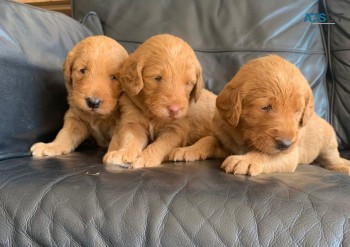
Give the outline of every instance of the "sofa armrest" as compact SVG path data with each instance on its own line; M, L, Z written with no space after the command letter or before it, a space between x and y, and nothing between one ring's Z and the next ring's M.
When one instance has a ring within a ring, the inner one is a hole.
M61 69L67 53L77 42L93 33L75 20L63 14L49 11L10 1L2 0L0 6L0 87L3 101L0 105L0 115L2 116L0 126L0 160L12 157L16 157L29 155L29 148L35 141L50 141L62 125L63 115L67 108L65 86Z

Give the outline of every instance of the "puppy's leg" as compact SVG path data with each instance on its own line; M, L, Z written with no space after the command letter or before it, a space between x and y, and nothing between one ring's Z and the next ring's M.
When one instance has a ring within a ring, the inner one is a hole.
M216 137L212 136L207 136L202 138L192 145L187 147L177 148L171 152L170 157L169 155L169 160L178 161L189 161L204 160L208 158L226 158L229 154L223 147L220 142Z
M292 172L296 169L298 162L298 149L296 148L289 153L285 154L276 154L272 155L255 151L249 152L243 155L234 155L230 156L224 160L221 167L228 173L232 173L236 175L244 175L255 176L264 173L288 172Z
M31 150L33 156L36 157L51 156L67 154L71 152L84 140L89 136L89 131L87 126L83 122L78 119L68 110L65 116L64 125L57 135L54 141L50 143L37 143L32 146L30 150Z
M164 131L160 133L156 140L152 143L147 146L140 157L136 161L132 163L132 167L134 168L151 167L160 165L168 156L172 150L184 143L185 136L187 136L185 128L184 129L179 126L175 126Z
M136 158L142 154L142 151L148 142L147 132L144 126L140 124L134 123L127 123L119 125L114 132L111 142L109 146L108 151L103 158L103 162L106 164L111 164L125 166L129 166L129 164L136 160Z
M330 138L330 142L325 145L321 151L316 161L320 163L320 166L326 169L338 172L344 173L350 175L350 161L345 159L341 158L339 154L338 147L335 135L332 128L332 136L328 137Z

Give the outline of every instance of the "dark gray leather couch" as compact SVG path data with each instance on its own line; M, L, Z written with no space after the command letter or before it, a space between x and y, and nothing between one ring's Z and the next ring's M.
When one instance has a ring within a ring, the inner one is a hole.
M33 159L28 150L36 141L50 141L62 125L63 115L67 108L66 95L61 67L68 50L82 38L101 32L118 40L131 52L142 42L152 35L165 32L181 36L194 48L203 68L206 87L217 93L247 60L270 53L276 53L294 63L301 69L313 88L317 113L332 123L336 130L342 155L350 158L350 3L345 0L298 0L294 1L182 0L96 0L72 1L73 17L84 22L89 29L69 17L4 0L0 0L0 90L2 97L0 109L0 246L350 246L350 177L313 166L299 166L295 173L286 173L263 175L254 178L226 174L219 169L221 160L187 163L168 163L153 169L128 170L116 167L107 168L100 162L105 151L89 143L83 144L75 153L55 158ZM331 25L319 25L304 21L307 13L318 13L319 12L344 14Z

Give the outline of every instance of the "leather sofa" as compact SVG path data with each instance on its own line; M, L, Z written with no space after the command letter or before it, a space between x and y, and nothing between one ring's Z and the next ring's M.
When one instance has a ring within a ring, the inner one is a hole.
M67 52L80 40L88 36L102 33L116 39L130 52L151 35L167 32L182 37L193 47L202 65L206 87L217 94L247 60L271 53L275 53L298 65L314 90L316 112L333 124L337 134L340 151L344 157L350 157L350 99L350 4L347 0L245 1L232 0L194 1L178 0L103 0L72 0L73 18L6 0L0 0L0 88L2 99L0 107L0 246L350 246L350 177L320 168L317 164L297 167L297 172L261 175L256 177L236 176L224 173L220 168L221 159L187 163L168 163L156 168L132 170L115 167L105 167L101 162L105 149L96 147L93 142L85 142L72 154L57 157L37 159L31 158L29 147L37 141L51 141L62 125L63 115L67 108L65 87L61 67ZM321 20L320 13L333 18L334 24L312 24Z

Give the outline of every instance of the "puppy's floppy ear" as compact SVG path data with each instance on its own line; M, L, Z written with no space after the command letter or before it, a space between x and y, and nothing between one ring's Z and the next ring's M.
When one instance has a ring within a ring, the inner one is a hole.
M130 57L126 59L119 72L119 78L121 83L122 89L128 93L130 95L136 95L140 92L144 85L142 73L144 65L144 63L141 59L137 59L137 57L131 55Z
M196 83L193 88L190 94L190 100L193 100L193 98L195 102L197 102L199 98L201 93L204 86L204 83L202 75L202 71L200 69L199 72L197 74L197 79Z
M72 69L74 61L75 53L75 48L68 53L68 54L63 64L63 68L62 66L64 78L67 87L71 87L72 83L71 75L72 71Z
M300 121L300 125L303 126L305 126L314 113L314 99L312 91L309 85L305 91L305 106L303 114L302 112L302 117Z
M242 100L240 95L239 88L234 86L231 80L224 88L218 96L216 100L216 106L221 117L234 127L238 125L241 113L242 107Z

